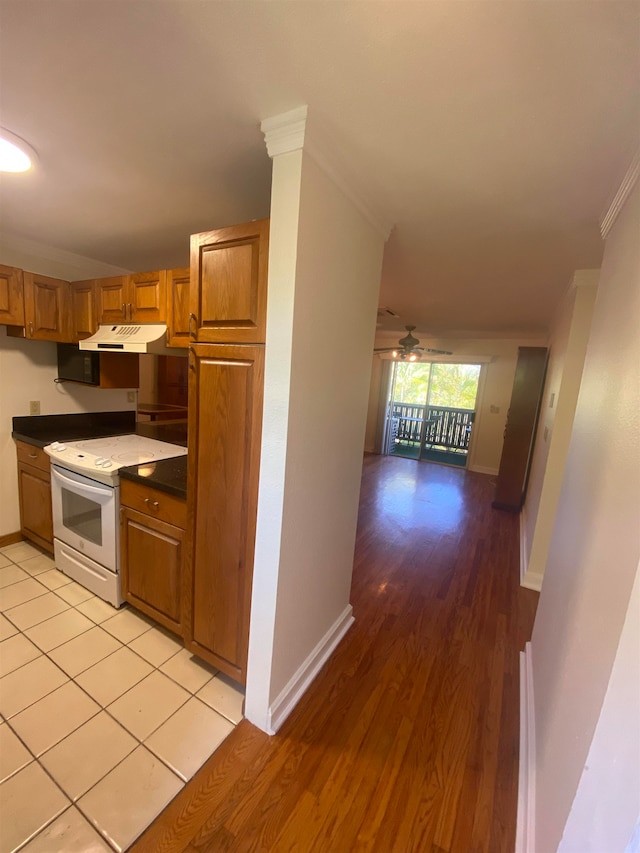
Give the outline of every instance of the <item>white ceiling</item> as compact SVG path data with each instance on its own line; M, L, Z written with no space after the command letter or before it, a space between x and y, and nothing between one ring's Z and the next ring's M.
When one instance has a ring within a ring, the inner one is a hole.
M269 214L270 164L259 125L261 120L305 104L349 176L394 228L386 249L380 300L401 316L384 322L387 329L414 323L422 333L502 335L544 331L575 269L598 267L602 250L598 224L640 141L640 3L611 0L427 0L420 2L233 0L0 0L0 124L29 141L39 154L38 169L31 175L1 177L0 230L135 271L187 263L188 234Z

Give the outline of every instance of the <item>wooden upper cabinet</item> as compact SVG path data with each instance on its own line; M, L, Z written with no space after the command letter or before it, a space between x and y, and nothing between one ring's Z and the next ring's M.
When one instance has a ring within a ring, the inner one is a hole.
M128 277L128 321L142 323L161 323L166 321L166 270L134 274Z
M126 321L127 289L127 276L116 276L97 279L95 283L96 307L97 323L101 324L122 323Z
M97 318L98 324L125 323L129 322L142 323L161 323L166 321L166 270L138 273L127 276L119 276L97 279L96 284Z
M228 343L264 343L266 335L266 309L269 219L244 224L191 235L191 263L190 311L193 316L192 340L199 342Z
M95 291L95 284L94 280L72 282L70 286L71 310L71 341L75 343L89 337L95 333L97 326Z
M24 326L24 319L23 274L21 269L0 265L0 324Z
M69 286L68 282L24 271L23 275L25 310L25 333L27 338L63 342L70 340L71 335Z
M189 300L190 268L167 270L167 324L168 328L167 339L167 345L171 347L182 347L187 348L189 344Z

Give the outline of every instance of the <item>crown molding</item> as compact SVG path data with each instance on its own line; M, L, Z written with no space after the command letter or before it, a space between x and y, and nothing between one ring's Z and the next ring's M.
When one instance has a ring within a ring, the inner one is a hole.
M306 105L290 111L265 119L261 123L261 129L264 135L268 153L271 158L278 155L302 149L304 145L308 109Z
M600 229L603 239L607 238L627 198L632 191L640 175L640 148L636 153L623 179L608 208L600 221Z
M380 233L385 241L390 237L392 224L377 210L376 206L363 190L351 179L347 177L347 169L339 162L339 156L318 130L316 125L309 126L308 108L306 105L285 113L265 119L261 123L261 129L264 135L268 153L270 157L301 150L308 154L320 168L356 207L373 227Z

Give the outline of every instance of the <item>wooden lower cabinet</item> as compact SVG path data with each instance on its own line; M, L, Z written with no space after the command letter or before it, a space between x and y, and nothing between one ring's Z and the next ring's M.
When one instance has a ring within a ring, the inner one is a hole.
M122 480L120 520L121 530L121 582L123 599L179 636L183 635L181 593L186 507L185 502L171 495L134 483Z
M184 640L187 648L237 681L245 684L256 518L263 391L264 345L202 344L190 349L189 426L189 485L188 508L190 546L184 572Z
M42 449L22 442L16 442L18 462L18 479L21 532L22 536L50 553L53 553L53 530L51 492L50 463L49 458Z

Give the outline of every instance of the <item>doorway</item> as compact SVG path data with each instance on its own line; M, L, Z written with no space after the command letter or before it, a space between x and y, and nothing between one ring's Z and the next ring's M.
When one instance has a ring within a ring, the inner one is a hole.
M431 362L413 362L399 361L393 363L386 419L384 450L386 454L421 460L433 461L460 467L466 467L476 405L481 366L477 364L458 364Z

